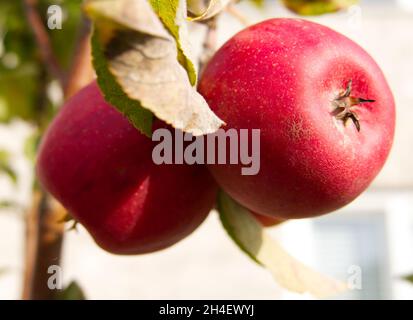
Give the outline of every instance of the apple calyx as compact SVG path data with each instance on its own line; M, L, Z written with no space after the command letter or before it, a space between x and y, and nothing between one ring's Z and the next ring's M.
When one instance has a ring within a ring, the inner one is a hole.
M335 108L332 114L336 119L341 120L345 123L350 119L352 120L357 130L360 131L360 123L359 118L357 114L354 110L354 107L360 104L370 102L375 102L375 100L369 99L360 98L351 96L352 80L350 80L347 85L346 90L339 95L333 102L333 105Z

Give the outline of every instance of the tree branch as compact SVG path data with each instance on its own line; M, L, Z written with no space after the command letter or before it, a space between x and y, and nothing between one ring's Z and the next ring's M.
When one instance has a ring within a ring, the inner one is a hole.
M91 30L91 22L87 17L83 16L82 19L78 37L76 42L76 46L67 78L65 82L64 90L64 94L66 99L70 97L80 89L89 83L94 76L94 71L92 63L91 46L90 42Z
M29 213L26 218L26 256L22 298L26 300L44 300L46 299L51 300L56 298L58 291L48 287L48 279L52 275L48 273L50 265L60 265L60 255L63 239L64 223L61 222L65 214L65 209L58 203L52 199L47 193L42 190L36 190L33 195L32 206Z
M32 28L36 41L39 47L40 53L44 64L48 70L50 74L54 76L63 86L64 77L64 73L57 60L53 52L48 33L46 29L39 13L37 9L38 1L36 0L23 0L25 14L27 19L29 23Z
M62 221L65 214L65 209L44 190L40 188L34 188L32 205L26 219L26 240L25 263L23 290L22 299L56 299L59 292L48 287L48 279L52 275L48 273L50 266L60 264L61 253L64 231L64 224ZM57 77L56 71L59 70L58 79L64 89L64 94L66 99L72 95L85 84L91 81L94 74L91 62L91 53L89 41L90 31L90 22L84 17L79 26L79 34L76 45L71 66L66 79L62 78L62 73L57 65L45 59L46 56L54 57L50 45L48 38L43 48L48 48L42 50L44 55L43 61L44 65L52 76ZM33 19L33 9L37 1L29 0L24 0L28 9L27 19ZM43 94L46 94L46 86L43 90ZM45 40L41 34L41 41ZM37 32L34 33L38 37Z

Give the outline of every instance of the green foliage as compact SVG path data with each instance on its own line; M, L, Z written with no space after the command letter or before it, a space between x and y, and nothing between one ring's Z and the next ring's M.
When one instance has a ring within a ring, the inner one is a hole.
M10 163L10 158L9 153L3 150L0 150L0 174L4 174L8 176L13 183L16 184L17 182L17 177L15 172L11 166Z
M80 286L78 285L76 281L72 281L69 285L60 292L59 293L57 297L57 300L86 300L85 294L84 293Z
M411 275L404 276L403 279L413 284L413 274L409 274Z
M33 162L35 161L37 149L40 143L40 134L38 130L34 131L29 137L27 137L25 142L24 145L24 153L27 158Z
M98 82L105 95L105 99L126 115L133 125L146 134L150 134L151 114L178 129L197 135L215 132L223 123L210 109L204 98L199 94L189 80L187 71L179 64L177 57L177 41L165 28L163 24L149 3L145 1L123 0L114 0L110 1L90 1L85 8L95 24L95 31L92 42L92 49L94 65L98 76ZM124 15L125 10L129 10L130 14Z
M190 56L186 20L187 16L185 0L149 0L155 12L160 18L164 25L175 39L178 47L178 59L182 66L187 70L190 81L192 85L195 85L197 80L197 73L196 68Z
M98 32L97 28L94 32L92 39L92 46L93 64L98 77L98 83L105 97L106 101L115 106L116 106L119 111L128 118L131 123L144 134L150 137L152 133L152 113L142 107L139 101L129 98L127 94L123 91L121 87L117 82L115 78L109 70L107 61L101 44L99 40Z
M35 123L46 122L53 116L55 108L47 98L46 89L51 78L47 73L39 55L39 49L33 35L32 27L28 24L21 1L0 1L0 122L7 122L16 118ZM78 25L81 15L81 0L65 0L58 3L62 8L65 18L61 30L51 30L47 29L54 52L58 60L63 67L67 67L71 58L73 48L78 29ZM57 2L52 0L39 0L39 11L46 27L47 25L47 8Z
M63 13L63 18L62 29L48 30L53 50L54 53L63 69L67 69L70 65L75 47L78 34L78 29L82 16L82 12L81 7L84 0L66 0L57 2L56 0L41 0L39 4L39 9L46 24L47 14L47 10L50 5L57 4L62 7Z
M265 0L248 0L258 7L260 7L260 8L264 6Z
M306 266L288 254L276 241L271 238L263 227L250 213L247 209L243 207L226 194L221 191L218 197L217 206L223 226L237 246L256 262L269 271L273 276L277 283L289 290L299 293L308 292L316 297L323 298L332 296L346 290L346 285L343 283L322 275Z
M36 46L31 34L31 30L26 21L20 1L2 1L0 4L0 121L8 121L15 116L27 120L34 117L34 111L33 104L37 99L38 93L36 81L39 75L39 68L37 64Z
M289 9L294 12L298 14L307 16L314 15L318 15L335 12L346 8L357 3L359 0L282 0L283 4Z
M221 190L218 196L217 207L222 225L228 234L241 250L251 258L255 263L261 264L257 259L255 252L256 250L251 248L259 248L261 240L259 236L255 237L259 234L253 230L250 231L250 227L259 227L252 217L244 213L245 209L244 209Z

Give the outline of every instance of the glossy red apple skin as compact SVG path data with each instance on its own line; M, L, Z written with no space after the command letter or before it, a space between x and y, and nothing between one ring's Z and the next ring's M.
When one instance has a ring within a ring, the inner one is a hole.
M100 246L110 252L120 254L137 254L151 252L168 247L185 237L201 224L214 204L216 193L216 184L205 166L197 165L154 165L151 155L153 146L151 139L141 134L116 110L105 102L95 81L68 101L49 127L41 145L37 163L37 174L42 185L63 204L74 218L83 224Z
M382 71L366 51L346 37L324 26L299 19L271 19L245 29L229 40L212 58L203 73L199 86L199 90L215 113L227 123L226 129L261 129L261 165L259 173L254 176L241 176L241 165L210 165L209 169L221 187L238 202L257 213L286 219L310 217L328 213L349 203L368 187L383 166L391 148L395 125L395 109L393 97ZM352 83L351 96L375 100L375 102L359 104L354 109L360 119L360 133L350 119L346 125L332 114L334 109L333 102L345 89L351 79Z

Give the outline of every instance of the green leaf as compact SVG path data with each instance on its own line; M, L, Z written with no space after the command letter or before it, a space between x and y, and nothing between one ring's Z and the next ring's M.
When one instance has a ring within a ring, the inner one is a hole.
M39 96L36 80L39 75L38 69L34 64L26 63L27 64L20 65L16 68L11 70L0 70L0 122L7 122L15 118L20 118L24 120L32 120L36 115L35 103Z
M38 89L39 85L37 80L40 74L38 64L37 47L33 37L31 28L28 26L21 3L14 1L0 1L0 122L7 122L15 118L20 118L24 120L30 120L36 116L35 105L39 98L39 94Z
M17 118L39 125L48 121L54 114L56 110L45 94L45 88L51 80L44 67L39 54L39 48L35 40L32 29L28 22L24 12L24 7L20 1L0 1L0 122L8 122ZM82 0L62 0L57 2L64 12L63 28L54 30L46 28L56 57L63 67L67 67L73 55L73 49L76 43L75 39L78 35L78 29L81 16L81 8ZM47 9L51 4L56 4L56 0L39 0L37 5L43 24L47 25Z
M347 289L345 284L318 273L309 268L288 254L276 241L271 238L260 223L247 210L237 203L222 191L218 195L218 209L222 223L229 235L240 248L243 251L256 262L265 268L271 273L278 284L287 289L299 293L303 293L307 292L319 298L329 297L337 294Z
M54 53L59 61L62 67L66 69L70 67L70 64L73 58L73 53L76 48L76 42L79 32L79 28L82 17L82 6L83 0L65 0L57 2L56 0L41 0L40 3L39 10L44 16L44 23L47 23L47 10L49 6L58 4L62 8L65 17L62 25L62 29L47 29L49 34Z
M192 85L196 85L197 79L197 72L191 53L187 23L187 9L185 0L150 0L152 7L170 33L175 38L178 48L178 60L186 70L189 78Z
M129 98L127 94L122 89L111 72L109 71L109 67L101 44L98 39L99 37L98 32L100 32L96 29L93 34L92 39L92 47L93 63L97 76L97 81L105 97L106 101L114 106L139 130L150 138L152 131L152 121L153 117L151 112L142 107L139 101Z
M340 10L345 9L359 2L356 0L282 0L285 6L292 11L300 15L319 15L329 13L336 12Z
M92 51L99 84L107 100L125 114L138 128L147 133L150 127L147 120L151 111L155 116L176 128L197 135L215 132L223 123L210 109L205 100L190 83L186 70L180 64L177 59L177 48L175 40L164 27L162 23L148 2L143 0L114 0L110 1L89 1L85 8L95 23L95 31L92 42ZM146 130L141 129L145 126ZM135 101L134 105L130 104Z
M194 16L189 19L195 21L201 21L209 19L213 17L221 12L225 9L227 5L229 5L232 0L211 0L207 1L201 0L188 0L188 11Z
M85 294L84 293L80 286L78 285L76 281L72 281L67 287L60 292L59 293L57 299L60 300L86 300Z
M256 6L260 8L264 7L265 0L249 0L249 2Z
M0 151L0 173L8 176L15 185L17 182L17 176L14 170L11 166L9 162L10 162L10 157L7 151L1 150Z
M403 276L402 278L407 281L413 284L413 274L409 274L411 275Z

